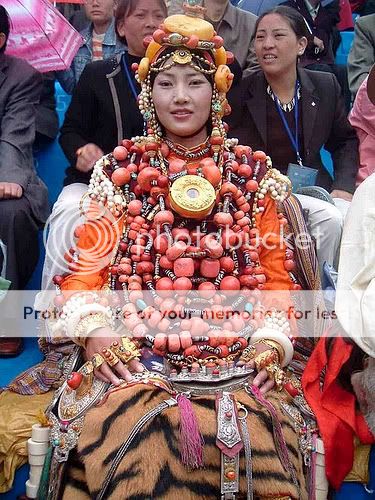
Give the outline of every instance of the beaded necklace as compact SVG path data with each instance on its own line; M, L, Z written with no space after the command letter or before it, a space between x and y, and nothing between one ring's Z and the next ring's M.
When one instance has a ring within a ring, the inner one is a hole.
M267 87L267 94L271 97L274 102L277 102L281 109L285 112L289 112L293 110L294 109L296 100L295 101L295 96L287 103L285 103L281 102L279 98L275 95L269 84ZM300 88L300 84L298 81L297 83L296 90L297 98L299 101L301 94Z
M177 144L175 145L170 139L166 138L164 140L168 147L172 151L177 155L190 161L199 159L208 154L210 150L209 138L202 144L192 149L188 149L181 145Z

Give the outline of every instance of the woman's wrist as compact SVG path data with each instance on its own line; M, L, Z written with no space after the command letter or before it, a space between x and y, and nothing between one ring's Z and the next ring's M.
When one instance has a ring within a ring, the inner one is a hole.
M63 322L64 332L66 335L72 338L74 342L85 348L87 336L95 330L99 328L107 327L112 328L113 324L112 311L110 307L98 303L99 297L97 293L89 292L90 293L77 294L71 297L66 303L63 308L61 318Z
M277 343L281 346L284 355L282 360L280 357L280 365L283 367L287 366L293 358L294 353L294 349L293 345L291 341L284 333L274 329L264 327L257 330L251 337L250 343L253 345L258 342L268 341L272 341Z

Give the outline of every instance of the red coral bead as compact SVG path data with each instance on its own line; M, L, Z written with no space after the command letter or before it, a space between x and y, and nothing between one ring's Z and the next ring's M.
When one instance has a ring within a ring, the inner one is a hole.
M77 390L80 385L83 379L83 377L82 373L76 372L72 372L67 381L67 385L73 390Z
M172 225L174 221L174 216L172 212L168 210L162 210L156 214L154 220L155 224L158 225L162 225L167 224Z
M245 186L247 191L252 192L253 192L257 191L259 186L257 181L253 180L248 180L250 181L247 181Z
M252 174L252 168L247 164L241 164L238 169L238 174L239 176L247 178L251 176Z
M55 275L53 278L53 283L58 286L60 286L62 283L64 279L63 276L59 275Z
M218 260L210 259L204 259L201 261L200 268L200 272L203 277L210 278L216 278L219 273L220 269L220 263Z
M253 152L253 158L257 163L257 161L262 162L266 161L267 155L262 151L258 150L258 151Z
M125 168L121 167L113 171L111 178L113 183L118 186L122 186L130 182L130 175L129 171Z
M163 277L156 282L156 290L164 291L169 290L173 290L173 283L171 279L167 277Z
M290 382L287 382L284 386L285 391L289 393L293 398L298 395L299 392L297 388L293 386Z
M126 147L122 146L118 146L114 148L113 153L114 158L118 161L125 161L128 155L128 151Z
M226 256L220 258L220 268L226 272L227 273L232 273L235 267L235 264L232 258L228 256Z
M293 271L295 269L296 265L295 261L291 259L289 259L284 261L284 268L288 271Z
M220 284L220 289L223 290L240 290L240 282L236 277L232 276L227 276L222 279L222 280Z
M178 259L174 261L174 274L178 277L190 277L194 275L194 260L191 258L178 258Z

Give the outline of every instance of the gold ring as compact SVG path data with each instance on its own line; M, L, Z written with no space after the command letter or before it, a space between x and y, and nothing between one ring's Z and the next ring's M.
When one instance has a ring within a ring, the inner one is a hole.
M106 363L107 361L108 365L112 367L116 365L120 360L118 357L111 349L107 348L103 348L102 351L103 356Z
M267 372L268 376L274 380L277 390L280 391L282 390L285 382L285 374L284 372L277 363L273 363L273 364L266 366L265 369Z
M258 371L259 372L266 367L275 363L279 363L279 357L278 353L276 349L267 349L267 350L260 353L256 356L254 360L257 372Z
M127 337L121 337L121 345L115 341L111 346L111 347L119 358L120 358L123 363L127 364L134 359L140 359L141 353L136 344L132 340Z
M92 356L91 361L92 362L94 369L95 369L99 368L104 362L105 361L102 355L98 353L96 353Z

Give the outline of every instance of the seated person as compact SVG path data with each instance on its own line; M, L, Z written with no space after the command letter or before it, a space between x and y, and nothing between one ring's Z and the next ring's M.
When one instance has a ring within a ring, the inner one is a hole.
M353 43L348 58L348 77L350 90L354 99L361 84L368 75L372 67L375 63L375 13L367 16L361 17L355 22L355 33Z
M64 253L68 252L72 244L74 231L80 220L79 209L79 202L86 192L94 164L102 155L110 152L117 145L125 135L130 137L143 133L143 121L136 102L136 97L140 90L131 70L132 63L138 63L145 52L143 41L144 35L151 35L166 16L166 8L163 0L118 0L116 9L115 21L118 38L129 47L127 51L113 59L89 64L84 71L74 93L61 130L60 143L70 165L67 171L63 189L53 208L50 222L42 280L42 290L53 287L52 279L55 274L63 273L65 269Z
M321 270L325 261L333 265L339 248L344 214L355 190L355 178L358 167L358 139L347 119L338 82L332 74L310 71L297 66L298 58L302 56L307 46L308 35L303 17L295 10L285 6L279 6L258 18L255 33L255 49L261 69L243 79L241 92L231 94L232 113L230 135L238 137L241 143L252 144L254 148L264 149L270 154L276 167L285 174L289 164L299 163L318 170L316 184L328 190L339 208L309 196L297 195L303 207L309 210L309 228L317 243L318 258ZM321 162L320 151L323 146L332 154L334 167L334 181ZM291 52L290 47L296 44L299 50Z
M274 168L266 154L227 138L222 116L228 111L226 98L233 76L226 64L229 56L210 23L189 15L167 18L156 32L136 70L142 88L138 104L146 124L147 135L126 140L96 163L88 191L92 204L87 222L77 233L78 238L69 275L54 277L60 292L55 298L58 320L50 325L49 341L56 347L73 342L82 349L86 363L69 378L60 402L59 418L52 414L55 449L49 491L57 493L62 464L56 464L75 443L64 438L74 435L78 446L68 461L61 498L151 498L155 496L216 499L228 494L261 498L308 498L301 452L309 461L309 446L300 449L298 445L308 439L315 425L294 406L295 397L304 406L297 380L309 350L300 355L300 339L292 338L296 328L280 308L284 300L290 305L290 294L310 285L305 280L315 265L310 246L304 253L307 274L302 274L292 247L287 247L283 238L293 225L304 231L303 217L286 212L291 182ZM233 313L240 304L248 313L247 319L231 314L223 320L222 312ZM22 389L22 376L9 386L12 391ZM200 13L200 8L189 1L188 13ZM60 359L59 372L50 383L58 381L65 369ZM101 405L95 406L95 395L105 395ZM40 366L34 374L40 382L42 371ZM270 292L269 300L261 295L262 290ZM213 325L208 316L215 312ZM257 234L263 243L257 245Z
M309 31L308 44L304 53L300 59L300 65L309 69L334 73L339 82L348 113L350 109L350 95L347 78L347 70L345 65L336 65L335 60L336 51L341 41L338 25L340 18L340 0L333 0L329 2L320 2L320 0L289 0L282 3L282 5L286 5L297 10L304 18Z
M370 175L375 172L375 160L374 156L375 146L375 65L368 77L362 83L357 94L349 117L349 121L356 131L359 141L359 154L360 164L356 180L357 186Z
M32 274L37 263L39 254L38 237L38 230L47 219L49 210L46 187L37 176L35 171L32 150L35 134L35 122L36 108L39 102L42 85L40 74L24 61L4 54L10 29L10 23L6 10L0 5L0 74L2 81L0 89L0 212L0 270L5 269L5 278L11 282L11 289L16 290L24 289ZM21 339L0 337L0 356L16 355L22 347ZM7 328L2 317L2 328Z
M115 6L115 0L90 0L84 3L85 12L90 24L81 33L84 40L82 45L75 56L72 62L71 67L67 70L56 72L56 76L62 87L68 94L72 94L86 65L91 62L110 58L124 51L125 47L116 35L113 15Z
M375 247L374 243L375 207L374 198L375 174L366 178L356 191L345 221L341 247L335 309L340 325L336 325L319 342L308 363L303 376L303 383L307 399L317 417L326 452L326 471L328 479L334 488L338 489L352 467L354 455L354 436L358 438L361 443L370 445L375 443L375 386L375 330L373 318L375 273ZM322 389L322 381L321 374L325 371L325 382ZM368 460L363 464L368 467Z

